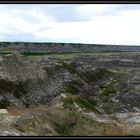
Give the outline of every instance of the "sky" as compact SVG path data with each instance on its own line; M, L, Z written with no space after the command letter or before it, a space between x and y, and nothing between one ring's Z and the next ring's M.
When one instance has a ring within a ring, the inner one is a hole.
M140 4L8 4L0 4L0 41L13 41L36 42L54 42L77 43L100 44L105 44L128 45L140 45Z

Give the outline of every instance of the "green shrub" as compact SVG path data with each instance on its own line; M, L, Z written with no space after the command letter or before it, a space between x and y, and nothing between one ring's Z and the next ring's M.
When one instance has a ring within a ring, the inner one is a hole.
M84 108L89 111L91 111L98 112L98 111L95 107L96 103L94 101L93 105L92 102L90 102L87 100L79 96L78 96L74 98L75 102L82 108Z
M100 80L106 76L108 76L112 74L109 70L108 72L106 69L97 68L99 69L97 69L94 71L80 72L78 72L79 77L84 80L84 81L89 83L95 81L95 82Z
M105 104L104 102L103 108L107 114L110 114L118 112L120 109L120 105L117 103L111 102L113 101L108 100Z
M2 89L4 91L13 93L14 96L18 98L22 97L20 96L22 95L27 93L27 92L26 88L29 81L24 82L18 81L14 82L2 79L0 81L0 89Z
M6 100L4 100L4 99L0 101L0 109L2 109L7 108L10 104L10 102Z
M74 102L73 98L69 97L68 97L63 100L63 104L64 108L66 108L70 110L73 110L74 112L75 108Z
M107 85L103 88L102 93L103 95L108 96L111 94L116 93L116 90L113 83L111 83Z
M70 94L74 95L78 93L78 89L72 84L74 83L68 82L70 83L66 83L64 88L66 92L70 93Z
M87 100L79 96L70 96L66 98L65 98L63 102L64 103L64 107L70 109L71 110L75 110L76 108L74 104L74 102L80 107L84 109L84 107L87 111L91 111L98 112L99 113L97 109L95 107L96 103L94 102L93 101L93 105L91 101L90 102Z
M68 63L61 63L63 64L63 68L67 69L69 72L75 74L73 73L77 73L76 66L74 63L66 64Z

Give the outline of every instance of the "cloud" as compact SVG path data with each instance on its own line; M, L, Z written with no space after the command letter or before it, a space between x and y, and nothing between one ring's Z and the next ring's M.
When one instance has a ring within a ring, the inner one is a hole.
M24 37L20 37L16 36L16 34L22 35L25 34L27 35L27 40L29 36L32 36L33 32L37 31L38 30L48 28L50 24L54 22L54 18L47 14L48 13L43 14L40 8L39 12L37 9L26 9L26 10L23 8L19 9L19 7L17 6L18 8L16 9L12 8L10 12L7 8L7 12L4 8L4 10L0 10L0 18L1 20L0 25L0 29L1 35L6 41L6 37L11 35L16 42L17 40L18 42L19 38L26 38L23 36ZM14 38L15 35L15 39Z
M110 7L109 5L101 4L93 4L95 5L89 4L85 4L87 5L82 5L77 8L77 10L80 14L87 15L91 15L96 14L100 12L104 12L106 10Z
M98 16L102 15L100 16L106 15L110 15L114 14L113 15L117 12L117 8L121 8L123 6L120 4L84 4L86 5L81 5L77 7L77 12L78 12L80 16L88 16L86 17L94 16Z
M140 34L140 27L139 29L140 21L140 7L133 5L123 5L119 4L115 5L103 4L100 5L96 4L91 5L87 4L88 5L81 5L77 4L73 5L36 5L38 6L30 5L26 6L20 5L14 5L13 9L12 6L8 6L9 11L5 5L1 6L0 7L0 19L2 19L0 23L0 30L1 34L0 39L6 41L10 40L15 41L35 41L42 42L40 41L64 42L88 43L111 44L140 44L139 38ZM53 12L54 8L56 10ZM1 7L5 7L6 8L1 8Z
M90 16L90 20L86 21L74 22L68 22L58 23L52 24L50 28L40 32L40 31L35 32L34 35L39 38L49 38L50 40L54 40L63 42L63 40L67 42L73 42L90 43L109 44L138 44L140 43L139 38L140 30L138 27L139 23L139 19L137 19L140 15L140 10L135 11L135 10L129 11L131 10L121 10L123 11L118 11L117 15L113 16L114 15L104 15L96 16L91 14ZM108 9L107 8L107 7L102 8L102 10L96 9L96 11L100 12Z

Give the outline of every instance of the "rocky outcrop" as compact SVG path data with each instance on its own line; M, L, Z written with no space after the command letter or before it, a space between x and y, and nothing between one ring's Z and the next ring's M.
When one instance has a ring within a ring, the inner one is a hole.
M42 58L34 60L19 54L18 52L15 52L11 55L0 57L0 109L0 118L1 122L0 135L9 136L13 135L20 136L34 136L41 135L48 136L53 135L57 136L74 135L96 135L101 136L122 135L120 136L129 135L139 135L139 113L140 103L139 66L138 64L135 70L131 62L137 58L125 56L121 57L121 62L125 63L128 67L122 68L119 60L114 62L117 57L111 56L101 58L93 56L81 56L76 58L68 59ZM138 63L139 63L139 59L137 57Z
M11 49L16 50L22 53L51 53L74 52L136 52L140 51L140 47L139 46L135 46L119 45L113 45L95 44L88 44L70 43L43 43L21 42L0 42L0 47L3 48L13 48Z
M21 59L16 58L18 57L12 56L7 56L3 58L0 65L1 65L0 70L1 68L0 77L0 85L1 93L0 91L1 97L1 101L3 101L5 100L14 104L18 106L26 105L27 107L30 102L30 105L35 104L42 104L47 102L48 101L49 101L57 95L56 91L59 92L59 90L58 89L60 85L59 84L55 84L57 79L54 79L52 76L50 79L50 74L45 71L37 62L30 61L23 58Z
M61 96L62 94L67 97L63 100L64 104L64 108L70 108L75 110L75 104L81 108L88 110L97 112L110 114L118 112L134 111L135 109L140 107L139 101L140 99L139 95L136 90L134 85L130 83L129 76L130 75L118 73L108 70L106 68L101 68L93 66L90 62L79 63L78 61L74 62L73 60L45 59L41 59L34 61L23 56L20 56L17 52L12 55L5 56L1 58L0 65L0 107L3 108L13 105L22 107L23 106L30 107L28 106L49 105L56 104L57 102L61 102L62 98ZM71 105L68 104L69 101Z

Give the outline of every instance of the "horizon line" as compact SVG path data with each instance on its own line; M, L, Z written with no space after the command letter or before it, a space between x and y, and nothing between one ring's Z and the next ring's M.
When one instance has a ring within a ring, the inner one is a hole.
M86 45L103 45L108 46L106 45L111 46L139 46L140 48L140 45L136 45L132 44L133 45L127 44L129 45L125 44L106 44L100 43L102 44L98 43L87 43L73 42L57 42L51 41L53 42L47 41L0 41L0 43L38 43L36 44L41 43L46 43L47 44L48 43L53 44L51 43L58 44L79 44L83 45L81 44Z

